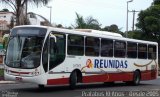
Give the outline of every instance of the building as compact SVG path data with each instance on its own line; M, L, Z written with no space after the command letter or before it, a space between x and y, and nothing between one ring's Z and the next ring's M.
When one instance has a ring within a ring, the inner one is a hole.
M14 14L11 12L0 12L0 31L5 31L11 29L9 27L12 19L14 19Z
M2 32L7 31L11 28L10 25L13 18L13 25L14 23L13 27L14 26L16 22L16 18L13 12L0 12L0 34L1 36ZM28 21L29 19L29 24L32 25L50 25L49 21L47 19L40 15L36 14L32 12L29 12L27 15Z
M2 36L6 33L4 32L9 32L10 29L10 25L13 18L13 22L14 22L15 18L14 14L11 12L0 12L0 43L2 43ZM16 23L14 23L14 24L15 24Z

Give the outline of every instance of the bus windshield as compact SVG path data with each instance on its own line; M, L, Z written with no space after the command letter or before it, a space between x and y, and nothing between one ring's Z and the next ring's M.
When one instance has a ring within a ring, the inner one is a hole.
M43 42L45 35L41 35L43 34L47 31L41 28L22 28L20 29L14 29L11 33L10 39L8 45L6 56L6 60L5 61L6 65L10 67L17 68L30 69L38 67L40 64L41 50Z

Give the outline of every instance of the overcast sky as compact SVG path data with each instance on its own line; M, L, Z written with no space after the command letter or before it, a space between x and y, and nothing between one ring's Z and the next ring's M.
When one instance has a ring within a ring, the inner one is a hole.
M64 26L69 26L72 24L74 24L76 16L75 12L76 12L85 17L90 16L91 16L99 21L102 25L102 27L111 25L112 24L116 24L120 27L118 28L122 28L122 32L126 30L126 26L127 2L129 0L53 0L47 5L52 6L52 23L61 24ZM133 0L133 2L129 3L129 10L134 10L138 11L143 10L149 7L153 1L154 0ZM50 18L50 14L49 16L50 11L49 8L45 7L41 7L37 8L32 6L29 6L29 10L28 11L37 13L41 15L42 15L48 19ZM132 17L133 19L132 13L129 13L129 29L131 29L132 25ZM137 12L136 14L138 14ZM137 19L137 16L136 17Z

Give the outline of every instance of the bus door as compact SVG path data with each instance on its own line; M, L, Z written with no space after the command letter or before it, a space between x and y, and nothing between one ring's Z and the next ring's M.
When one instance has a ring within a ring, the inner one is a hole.
M59 68L55 68L57 69L53 71L56 72L64 72L64 68L61 64L65 59L65 35L57 33L55 34L54 32L53 34L51 33L49 37L48 50L48 71L53 73L52 69L53 69L58 66L59 66Z
M56 41L56 37L54 35L50 34L49 42L49 46L48 49L49 47L49 52L48 57L49 55L49 59L48 63L50 63L48 65L50 71L54 66L56 61L56 56L58 49L57 51Z
M50 36L46 39L43 50L43 55L42 53L43 57L42 59L43 65L43 67L45 72L49 72L50 74L50 70L51 70L53 65L52 62L53 61L55 60L55 55L56 51L55 48L56 50L55 44L56 46L56 37L52 35L53 36L49 35Z

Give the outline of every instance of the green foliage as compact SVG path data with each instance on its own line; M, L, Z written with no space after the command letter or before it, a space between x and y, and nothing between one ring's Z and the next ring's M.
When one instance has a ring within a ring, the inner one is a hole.
M5 37L3 41L3 48L6 49L8 41L9 38L7 37Z
M95 19L91 16L90 16L85 19L84 20L83 16L80 16L77 12L76 15L75 26L71 25L75 28L82 29L94 29L98 30L102 28L100 26L102 25L97 21L99 20Z
M148 39L150 40L157 41L157 42L160 41L160 0L153 0L155 1L151 4L153 5L151 6L145 10L140 12L139 15L138 20L137 18L138 22L136 25L141 31L145 33L144 36L148 38L145 39L149 40Z
M4 76L4 70L2 69L0 69L0 77L3 76Z
M160 4L160 0L153 0L152 6L153 5L159 5Z
M144 33L142 31L138 30L133 30L135 31L130 31L126 34L128 34L128 38L136 39L145 40L146 40L146 38L142 36L144 36Z
M109 26L106 26L100 30L106 31L118 33L122 35L122 37L124 33L120 31L120 30L116 24L113 24Z
M58 24L57 26L56 24L56 27L61 28L63 28L63 25L62 24Z

